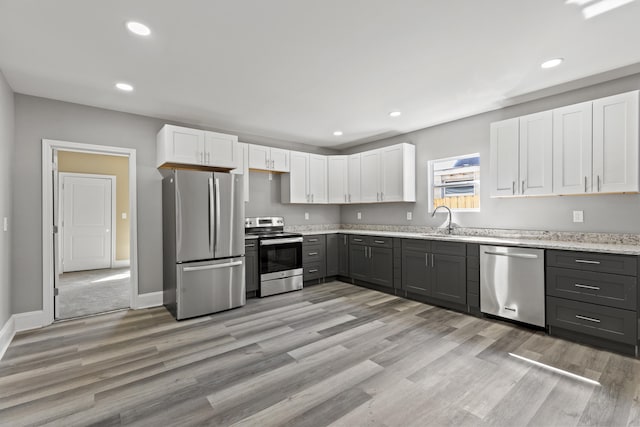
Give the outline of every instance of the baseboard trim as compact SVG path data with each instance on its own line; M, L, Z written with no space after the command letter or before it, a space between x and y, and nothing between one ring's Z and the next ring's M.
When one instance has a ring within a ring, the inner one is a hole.
M0 360L1 360L9 346L15 334L15 327L14 318L12 315L5 323L0 332Z
M44 313L41 309L40 311L26 312L12 315L7 321L0 331L0 360L1 360L17 332L44 327Z
M152 292L138 295L136 299L135 309L142 309L161 306L163 305L163 294L162 290L157 292Z
M119 268L130 267L130 260L126 259L128 260L113 260L112 263L112 268Z

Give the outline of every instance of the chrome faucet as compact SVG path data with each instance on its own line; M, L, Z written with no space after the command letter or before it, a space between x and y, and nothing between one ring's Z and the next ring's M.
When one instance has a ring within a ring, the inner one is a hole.
M448 212L448 220L447 233L451 235L452 229L452 224L451 226L452 216L452 212L450 208L445 205L440 205L435 208L432 213L432 217L434 217L439 208L445 208Z

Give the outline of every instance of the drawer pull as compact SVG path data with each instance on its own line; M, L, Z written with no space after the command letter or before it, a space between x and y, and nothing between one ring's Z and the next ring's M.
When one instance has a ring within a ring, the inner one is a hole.
M385 242L386 241L378 240L374 240L374 243L380 244L384 244Z
M587 285L579 284L577 283L573 285L575 286L575 287L587 289L594 290L600 290L600 287Z
M308 239L308 242L316 242L319 240L317 239Z
M596 323L600 323L601 321L598 319L593 318L585 316L580 315L576 315L574 316L578 319L585 320Z
M364 241L362 239L354 238L353 241L356 242L360 242Z
M579 259L576 259L575 261L576 263L587 264L591 264L598 265L602 262L598 261L586 260Z
M310 268L309 273L315 273L319 271L316 269L311 269Z
M318 252L309 252L308 254L309 256L313 256L318 255Z
M255 247L255 244L245 244L245 247Z

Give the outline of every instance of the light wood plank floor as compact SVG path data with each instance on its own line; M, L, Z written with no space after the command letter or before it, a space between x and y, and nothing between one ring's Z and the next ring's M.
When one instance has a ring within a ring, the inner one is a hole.
M0 425L126 425L359 426L496 425L513 426L590 425L609 426L640 425L640 361L550 337L500 321L481 319L334 281L288 294L250 301L244 308L177 323L163 308L121 312L55 324L46 328L17 335L0 364ZM515 354L601 382L596 386L546 369L508 355Z

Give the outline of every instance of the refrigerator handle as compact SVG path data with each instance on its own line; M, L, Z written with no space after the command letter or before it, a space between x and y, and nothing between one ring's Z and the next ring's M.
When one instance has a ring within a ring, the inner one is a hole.
M214 258L218 248L219 239L220 231L220 212L221 208L220 197L220 183L217 177L215 180L215 224L214 247Z
M214 182L211 176L208 181L209 216L208 226L209 230L208 229L209 237L209 251L214 253L214 249L212 248L214 235L213 237L214 230L212 220L212 216L215 209L214 201L213 188Z

